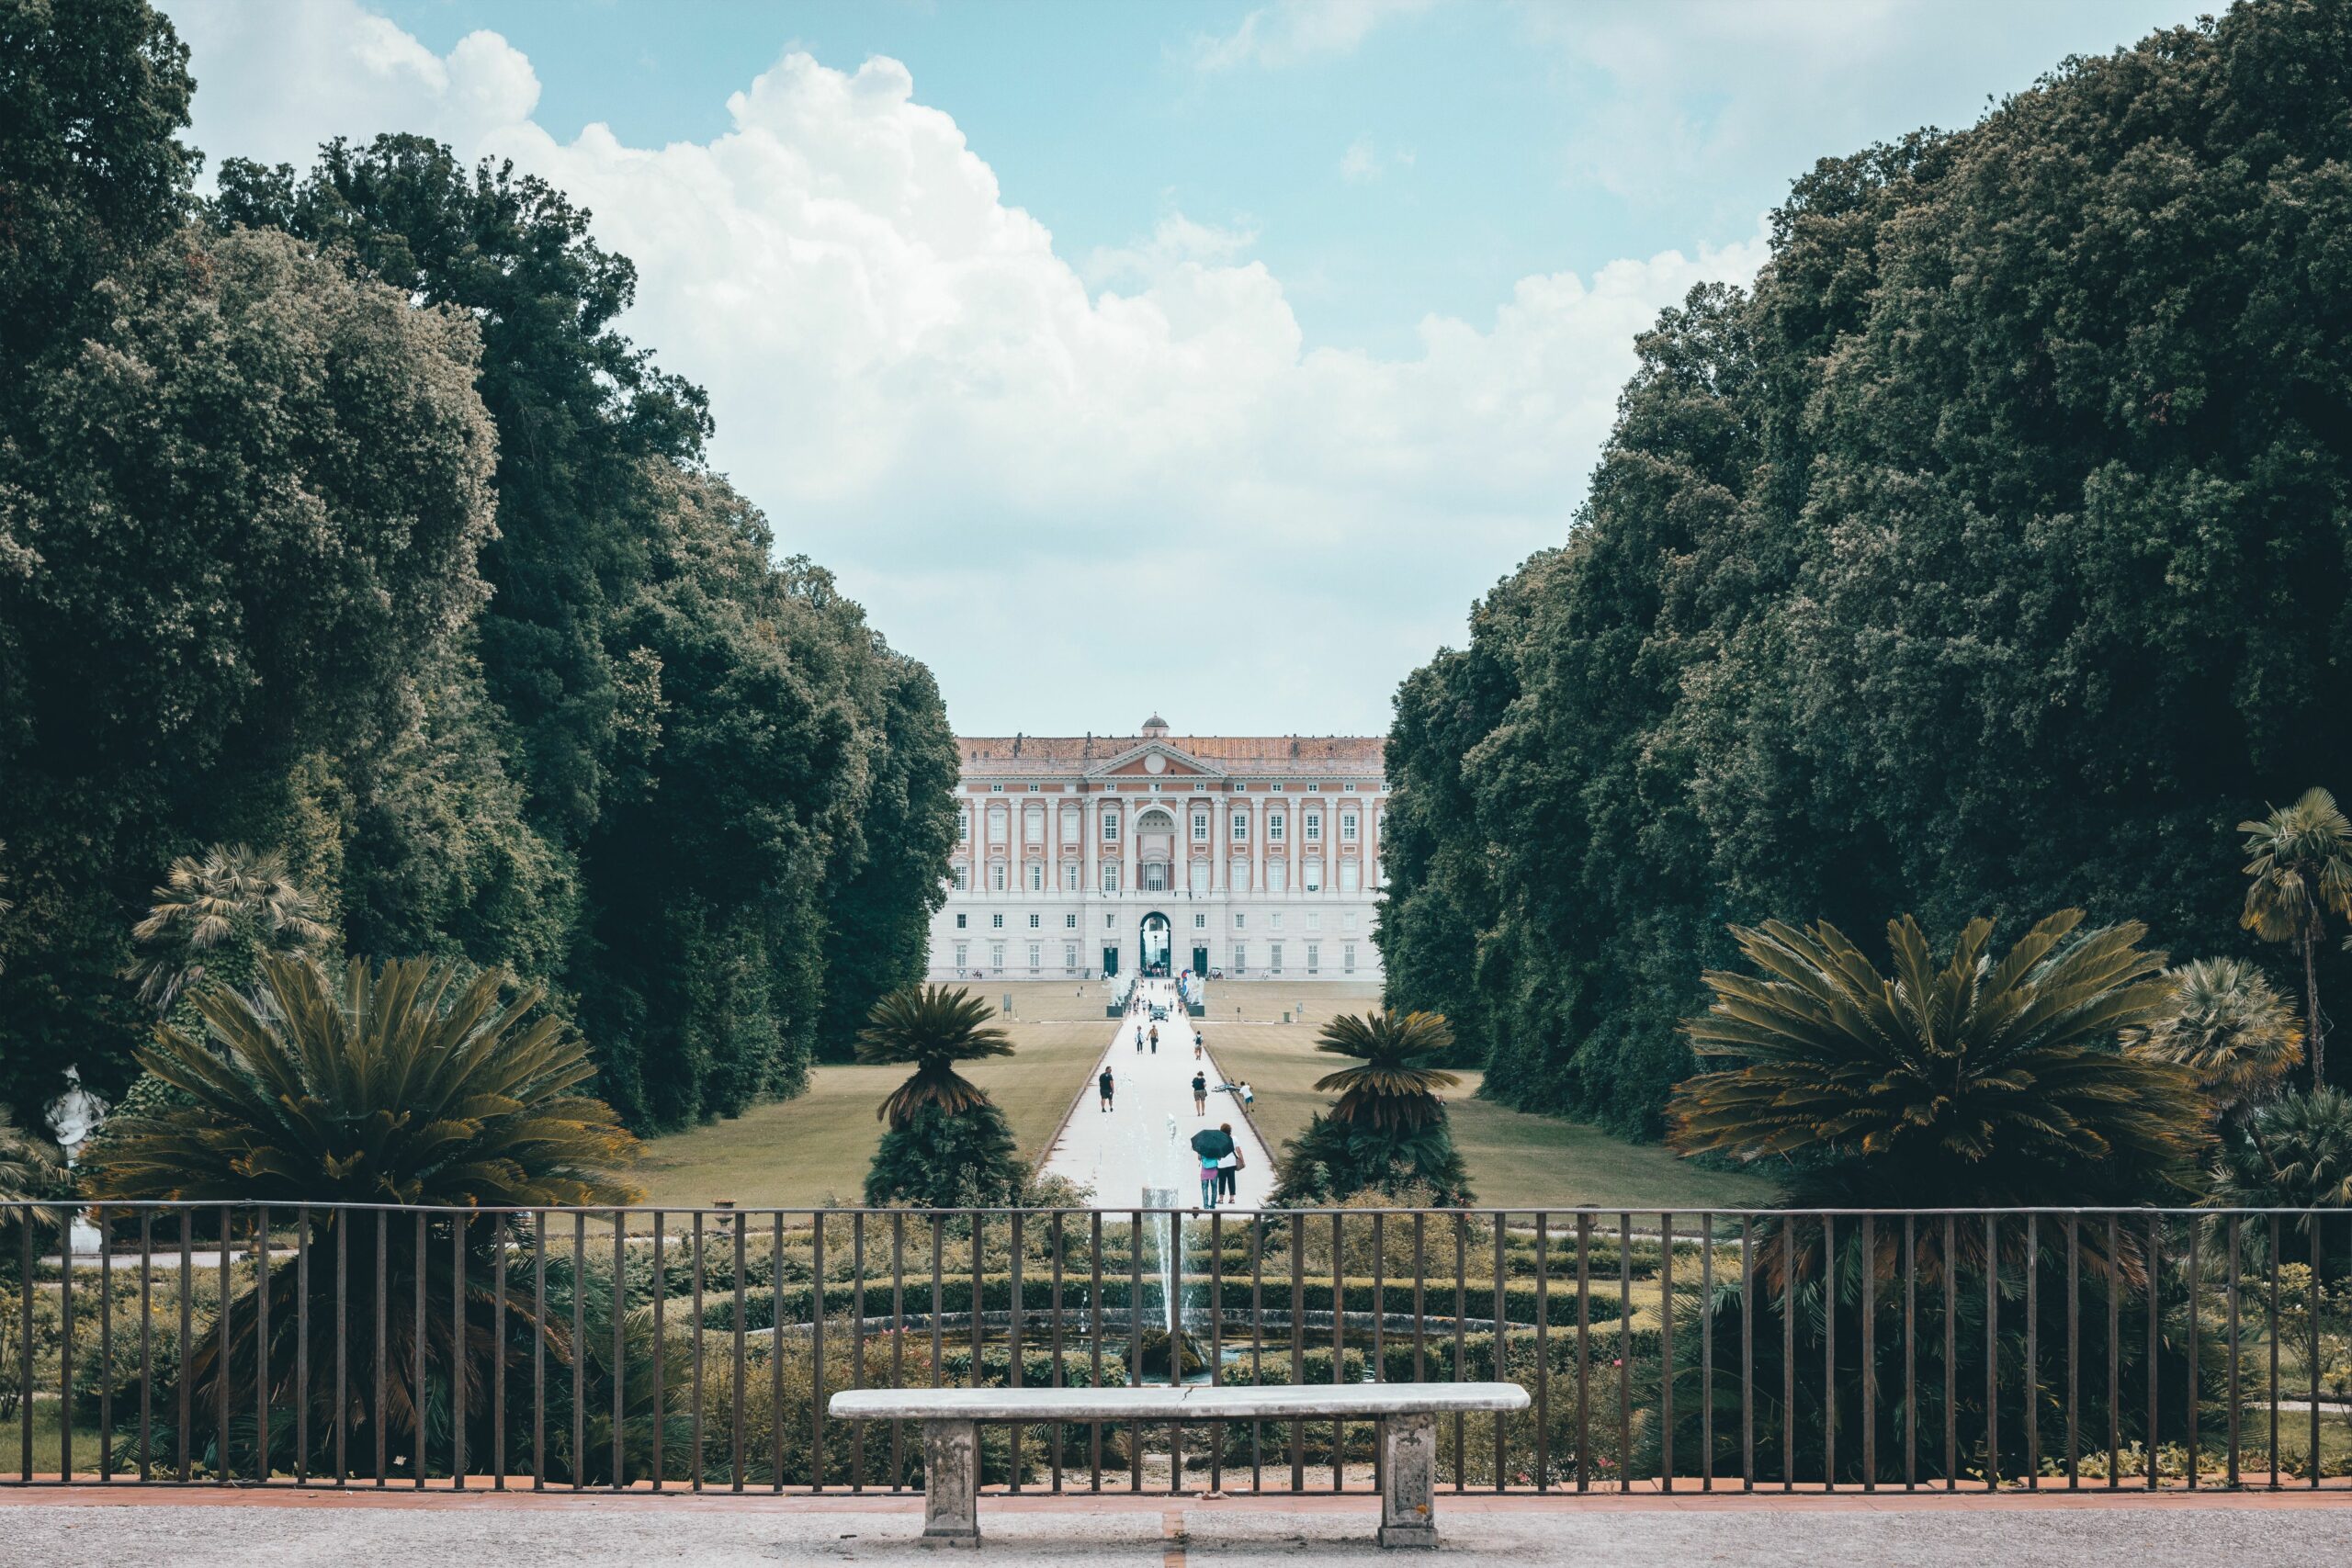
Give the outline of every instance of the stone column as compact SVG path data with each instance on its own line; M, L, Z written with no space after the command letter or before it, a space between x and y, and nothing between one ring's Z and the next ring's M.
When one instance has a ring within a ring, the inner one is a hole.
M1382 1548L1433 1548L1439 1545L1433 1510L1436 1468L1435 1416L1429 1412L1387 1416L1378 1424L1382 1469L1382 1520L1377 1538Z
M973 1421L927 1420L922 1424L925 1456L925 1528L922 1538L927 1541L978 1547L980 1539L977 1519L977 1427Z

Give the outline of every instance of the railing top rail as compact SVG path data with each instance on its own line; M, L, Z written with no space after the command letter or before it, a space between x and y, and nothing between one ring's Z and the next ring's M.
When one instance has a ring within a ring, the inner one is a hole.
M172 1200L72 1197L0 1199L0 1209L185 1210L275 1208L399 1213L615 1216L693 1214L771 1217L900 1214L914 1217L1086 1215L1204 1215L1215 1212L1229 1219L1415 1215L1499 1219L1525 1216L1631 1216L1718 1219L1988 1216L2120 1216L2204 1218L2272 1215L2352 1216L2352 1209L2284 1206L2034 1205L1945 1205L1919 1208L1667 1206L1620 1203L1448 1207L1315 1207L1210 1210L1193 1205L1151 1205L925 1208L682 1203L468 1205L393 1203L293 1197Z

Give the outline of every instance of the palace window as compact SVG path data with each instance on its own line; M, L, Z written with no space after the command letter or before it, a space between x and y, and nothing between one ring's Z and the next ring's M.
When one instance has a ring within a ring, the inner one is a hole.
M1342 946L1342 973L1353 973L1356 966L1356 942L1344 942Z
M1349 931L1356 931L1358 917L1356 911L1348 911L1343 916L1343 929Z
M1278 910L1271 914L1272 930L1280 931L1283 929L1283 914Z
M960 942L954 945L954 965L959 972L968 967L968 943Z
M1028 944L1028 967L1034 971L1041 966L1042 945L1038 943L1033 942Z
M989 786L991 793L1000 794L1003 793L1005 786L1001 784L991 784Z
M990 864L990 890L1000 892L1007 890L1008 883L1008 874L1006 865L1001 861Z
M1002 930L1004 918L1001 913L991 913L991 929Z
M1060 815L1060 839L1063 843L1072 845L1079 843L1081 838L1081 822L1080 811L1073 809L1064 809Z
M1236 858L1229 864L1229 891L1248 893L1250 886L1250 863L1245 859Z
M1072 912L1065 914L1065 929L1075 930L1078 924L1078 917L1076 913ZM1352 922L1352 917L1351 917L1351 925Z
M1032 912L1028 917L1028 928L1034 931L1041 927L1041 915Z
M1063 871L1063 883L1064 890L1069 892L1077 892L1080 890L1081 869L1080 863L1074 859L1064 863Z
M1319 964L1319 943L1310 942L1306 945L1306 972L1311 975L1317 973Z
M1231 962L1237 974L1246 968L1247 944L1237 942L1231 948Z
M1204 860L1195 860L1189 864L1189 890L1195 895L1204 895L1209 892L1210 872L1209 863Z
M1287 891L1287 863L1280 860L1269 861L1266 869L1266 891L1278 894Z
M1281 812L1270 812L1267 818L1267 837L1270 841L1280 842L1283 840L1285 826L1284 814Z
M1031 863L1027 869L1027 882L1030 891L1043 891L1045 867L1042 863Z
M1319 784L1314 783L1310 783L1306 785L1306 791L1310 793L1319 793L1320 789Z
M1308 811L1302 814L1305 840L1310 843L1318 842L1320 839L1322 820L1320 811Z
M1238 930L1246 929L1246 913L1237 912L1233 917L1235 929Z
M957 839L959 842L968 841L970 834L970 811L968 807L959 804L957 810Z
M1306 918L1307 929L1311 931L1320 931L1320 916L1319 911L1308 911Z
M953 885L956 890L960 892L968 890L969 875L969 867L962 863L956 863L953 869Z
M1207 918L1205 912L1196 912L1193 917L1193 925L1195 929L1205 929L1207 924Z
M1116 863L1105 863L1102 868L1102 887L1103 892L1114 894L1120 890L1120 865Z
M1286 786L1281 783L1272 783L1269 787L1272 792L1276 793L1283 793Z
M1232 840L1238 843L1247 841L1250 829L1250 814L1246 809L1235 810L1231 816L1230 832Z
M1115 915L1106 913L1103 918L1103 925L1106 930L1115 929L1116 920Z
M1208 841L1210 820L1208 813L1204 811L1196 811L1192 815L1193 831L1193 842L1204 843Z
M1342 790L1346 793L1354 793L1357 789L1357 785L1353 783L1347 783L1342 784Z
M1024 841L1033 844L1043 844L1045 838L1045 814L1042 806L1032 805L1024 814Z
M1119 818L1116 809L1107 809L1102 813L1102 835L1104 842L1113 842L1117 840L1119 836Z
M1354 893L1360 891L1360 867L1355 860L1346 860L1341 863L1340 868L1340 888L1344 893Z
M1067 942L1064 949L1065 955L1064 962L1066 969L1075 969L1078 965L1078 948L1076 942Z
M1357 842L1359 821L1358 815L1352 811L1346 811L1340 815L1340 838L1343 842Z
M1002 806L993 806L988 812L989 842L995 844L1007 842L1008 829L1008 814Z
M1283 966L1283 942L1274 942L1270 944L1270 971L1274 974L1281 974Z
M994 942L990 944L991 959L990 967L1000 970L1003 967L1004 963L1005 944L1001 942Z
M959 930L967 929L967 913L959 912L955 917L956 928Z
M1028 793L1041 793L1043 787L1041 784L1035 783L1032 783L1027 785Z
M1321 872L1321 861L1311 859L1305 862L1303 867L1303 890L1309 892L1320 892L1322 887Z

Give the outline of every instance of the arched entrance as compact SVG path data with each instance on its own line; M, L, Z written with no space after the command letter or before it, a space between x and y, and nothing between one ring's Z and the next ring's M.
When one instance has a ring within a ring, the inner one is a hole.
M1175 889L1174 868L1176 847L1176 824L1174 816L1166 808L1155 805L1138 813L1135 825L1138 891L1164 892Z
M1154 912L1146 915L1141 921L1138 973L1146 976L1163 977L1170 974L1172 931L1170 923L1164 914Z

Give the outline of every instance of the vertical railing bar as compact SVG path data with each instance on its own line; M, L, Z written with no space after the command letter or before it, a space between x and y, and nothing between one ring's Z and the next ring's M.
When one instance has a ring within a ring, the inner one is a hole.
M706 1275L707 1271L705 1211L698 1207L692 1210L690 1235L690 1397L691 1408L688 1488L698 1495L706 1486ZM820 1359L811 1388L816 1409L822 1411L826 1397ZM820 1440L812 1450L812 1462L821 1463L822 1449Z
M2039 1213L2028 1213L2025 1222L2026 1240L2024 1261L2025 1371L2023 1412L2025 1430L2025 1478L2028 1490L2039 1490L2041 1458L2039 1423L2040 1363L2039 1359L2039 1277L2040 1273Z
M1263 1386L1263 1242L1266 1223L1262 1212L1253 1212L1250 1219L1251 1386ZM1251 1456L1251 1487L1253 1495L1263 1493L1263 1421L1253 1421L1250 1425Z
M1213 1209L1210 1215L1209 1253L1209 1316L1211 1342L1209 1363L1211 1387L1221 1385L1222 1380L1222 1211ZM1212 1421L1207 1428L1210 1450L1210 1493L1222 1494L1222 1462L1224 1426Z
M1836 1449L1838 1431L1838 1411L1836 1398L1837 1337L1837 1266L1834 1217L1826 1214L1821 1217L1824 1255L1823 1296L1824 1353L1824 1475L1822 1483L1825 1493L1835 1491L1837 1483Z
M308 1416L311 1400L310 1377L310 1264L311 1242L309 1203L298 1204L296 1272L297 1314L294 1478L297 1486L308 1483Z
M355 1215L346 1208L335 1213L336 1251L335 1256L336 1286L334 1335L335 1346L335 1372L334 1485L346 1488L350 1479L347 1448L349 1430L348 1379L348 1309L349 1234Z
M536 1280L533 1333L533 1463L532 1490L545 1490L548 1472L546 1440L546 1360L548 1317L548 1229L552 1216L543 1208L533 1216L533 1243Z
M1335 1385L1344 1379L1343 1356L1344 1284L1343 1274L1343 1215L1336 1212L1331 1215L1332 1243L1331 1269L1333 1299L1332 1379ZM1332 1425L1332 1492L1344 1491L1343 1462L1343 1439L1344 1423L1335 1415Z
M1876 1269L1876 1215L1865 1214L1860 1220L1859 1261L1860 1308L1860 1443L1863 1490L1867 1493L1876 1490L1876 1406L1878 1393L1875 1360Z
M232 1339L232 1273L231 1255L232 1209L228 1203L218 1205L218 1269L220 1299L217 1322L218 1356L216 1382L219 1465L216 1469L215 1485L225 1486L231 1481L230 1441L230 1371Z
M1997 1490L2000 1485L1998 1414L1998 1228L1996 1216L1985 1214L1985 1329L1987 1424L1986 1430L1986 1490Z
M1131 1212L1128 1242L1130 1256L1130 1287L1129 1386L1142 1387L1142 1349L1143 1318L1142 1265L1144 1212L1139 1209ZM1144 1427L1136 1422L1127 1427L1130 1454L1130 1494L1141 1493L1144 1464Z
M1780 1222L1783 1267L1782 1335L1783 1338L1783 1391L1781 1443L1784 1494L1794 1490L1796 1436L1795 1417L1796 1359L1795 1355L1796 1283L1794 1240L1795 1216L1784 1216Z
M415 1420L413 1488L424 1489L430 1462L424 1417L427 1402L428 1294L427 1290L429 1235L426 1215L421 1211L414 1213L414 1258L416 1276L413 1312L413 1411Z
M2122 1256L2120 1217L2111 1212L2108 1217L2108 1385L2107 1393L2109 1427L2105 1488L2112 1492L2120 1486L2120 1409L2121 1400L2120 1344L2121 1330Z
M1905 1436L1905 1485L1906 1492L1917 1489L1917 1214L1905 1212L1902 1265L1905 1281L1905 1344L1903 1426Z
M1090 1354L1090 1386L1098 1390L1103 1386L1102 1244L1102 1212L1098 1209L1090 1213L1089 1345ZM1090 1494L1099 1494L1102 1489L1102 1471L1103 1424L1098 1419L1090 1423ZM937 1295L934 1286L934 1337L936 1334ZM934 1270L937 1255L934 1238Z
M183 1362L189 1357L194 1342L192 1322L193 1270L193 1208L180 1209L179 1326L174 1353ZM178 1482L188 1484L192 1475L192 1379L176 1378L178 1399ZM25 1386L30 1383L31 1303L29 1291L27 1294L24 1344L27 1350ZM30 1479L30 1410L26 1415L26 1475ZM28 1214L26 1278L30 1279L29 1218ZM377 1404L379 1411L382 1403L379 1386ZM379 1213L379 1233L384 1220ZM379 1343L379 1364L382 1354Z
M1468 1226L1467 1212L1457 1210L1454 1216L1454 1284L1453 1381L1458 1384L1465 1380L1466 1259ZM1466 1424L1464 1413L1457 1411L1454 1416L1454 1490L1458 1495L1466 1491L1465 1466Z
M2320 1484L2323 1468L2321 1452L2320 1312L2319 1288L2323 1279L2323 1223L2316 1210L2310 1212L2312 1303L2308 1363L2312 1378L2308 1404L2310 1426L2309 1430L2310 1486L2315 1490Z
M2065 1469L2067 1490L2079 1490L2078 1411L2080 1340L2079 1323L2079 1225L2077 1217L2070 1213L2065 1220L2067 1284L2066 1319L2067 1356Z
M2147 1344L2146 1364L2147 1386L2147 1406L2145 1456L2145 1487L2152 1492L2159 1485L2158 1442L2160 1403L2160 1326L2162 1216L2149 1216L2149 1242L2146 1269Z
M812 1383L810 1470L812 1493L823 1491L825 1461L824 1432L827 1395L824 1373L824 1332L828 1311L823 1211L812 1213L811 1257L811 1308ZM935 1383L941 1359L939 1337L940 1309L941 1219L933 1217L933 1365ZM699 1471L699 1431L697 1427L696 1474ZM698 1239L700 1222L698 1213L695 1224Z
M1577 1301L1576 1344L1577 1453L1576 1486L1578 1493L1589 1492L1591 1466L1590 1355L1590 1259L1593 1215L1589 1210L1577 1211L1576 1241L1577 1254L1576 1280ZM1499 1246L1498 1251L1498 1278L1501 1255Z
M1959 1259L1956 1215L1946 1213L1943 1224L1944 1331L1945 1491L1957 1491L1959 1472L1957 1444L1957 1315Z
M2279 1264L2284 1235L2278 1213L2264 1216L2267 1277L2268 1378L2267 1442L2270 1460L2268 1489L2275 1491L2281 1487L2279 1458L2280 1424L2279 1420L2280 1367Z
M1291 1247L1291 1384L1294 1388L1304 1385L1304 1291L1306 1216L1297 1214L1288 1222ZM1291 1423L1290 1455L1292 1474L1291 1488L1294 1494L1304 1491L1304 1419L1294 1416Z
M1660 1229L1660 1336L1661 1356L1660 1382L1660 1491L1672 1492L1674 1472L1673 1362L1672 1348L1673 1323L1673 1275L1674 1244L1671 1214L1662 1210L1658 1215ZM1629 1373L1633 1363L1630 1343L1621 1352ZM1630 1469L1625 1477L1630 1486Z
M1535 1483L1539 1494L1549 1490L1550 1474L1548 1370L1549 1211L1538 1210L1535 1214L1535 1285L1533 1304L1535 1360ZM1621 1383L1631 1374L1624 1330L1622 1325L1619 1340Z
M571 1259L571 1330L570 1347L572 1377L571 1398L573 1427L571 1450L571 1490L577 1494L586 1486L585 1374L587 1359L584 1306L587 1293L585 1233L585 1213L574 1210ZM698 1346L701 1323L700 1302L697 1296L695 1318ZM697 1381L697 1417L699 1421L699 1384Z
M1742 1494L1753 1494L1756 1483L1754 1404L1754 1320L1758 1299L1752 1214L1741 1218L1741 1393Z
M852 1258L849 1319L851 1336L850 1373L852 1389L864 1387L865 1292L865 1215L863 1210L852 1212ZM850 1428L850 1482L853 1494L864 1491L865 1421L853 1419ZM975 1215L974 1277L977 1282L980 1271L978 1231L979 1220ZM976 1342L974 1387L978 1387L978 1346ZM1018 1431L1015 1427L1015 1467L1017 1471Z
M622 1491L628 1486L624 1441L626 1430L627 1298L626 1214L617 1207L612 1212L613 1270L611 1295L613 1378L610 1490Z
M470 1220L462 1213L451 1216L453 1265L450 1378L451 1384L452 1443L451 1471L453 1490L465 1490L467 1463L465 1438L467 1413L465 1387L466 1297L466 1247Z
M786 1461L783 1355L786 1298L785 1251L785 1215L780 1208L771 1213L771 1317L770 1371L772 1461L771 1491L776 1495L783 1491ZM903 1238L903 1211L894 1213L894 1222ZM657 1425L661 1408L657 1371ZM657 1213L657 1253L659 1247Z
M2227 1392L2228 1409L2226 1483L2233 1491L2240 1487L2241 1398L2241 1312L2238 1276L2240 1268L2242 1224L2240 1216L2231 1215L2227 1227L2227 1256L2225 1269L2228 1356Z
M1702 1493L1713 1490L1714 1422L1713 1414L1714 1376L1713 1334L1713 1214L1709 1211L1700 1215L1702 1279L1700 1294L1701 1364L1701 1481Z
M1620 1493L1629 1490L1631 1480L1631 1361L1630 1349L1632 1317L1630 1303L1631 1255L1630 1213L1619 1213L1619 1308L1615 1346L1619 1374L1617 1378L1619 1423L1616 1463Z
M742 1493L747 1476L746 1433L746 1404L748 1302L746 1271L748 1267L746 1217L742 1210L734 1207L726 1215L732 1233L733 1293L729 1461L731 1492Z
M1065 1386L1064 1272L1065 1213L1057 1208L1049 1217L1051 1355L1051 1386L1057 1389ZM1050 1449L1050 1490L1057 1495L1064 1490L1064 1450L1067 1441L1067 1423L1056 1421L1047 1427ZM894 1348L893 1385L899 1382ZM896 1469L896 1442L894 1438L894 1489L898 1483Z
M904 1251L904 1210L892 1211L892 1316L891 1380L893 1388L904 1387L905 1299ZM903 1419L894 1418L890 1424L890 1491L903 1490L906 1479L903 1461ZM781 1234L781 1213L776 1216L777 1238L775 1245L780 1285ZM779 1384L781 1376L781 1358L772 1357ZM1057 1260L1057 1314L1059 1308ZM1056 1472L1058 1484L1059 1454L1057 1449ZM776 1346L781 1347L780 1320ZM780 1486L781 1461L776 1465ZM1060 1215L1056 1216L1057 1239ZM774 1402L780 1407L780 1396ZM1059 1324L1056 1325L1058 1341Z
M17 1387L24 1393L19 1402L19 1484L31 1485L33 1478L34 1404L35 1365L33 1352L35 1338L35 1235L40 1211L36 1204L27 1202L14 1207L19 1224L21 1285ZM183 1412L180 1450L184 1472L187 1461L187 1403L188 1380L180 1379ZM188 1292L184 1280L181 1296L185 1321ZM188 1342L184 1326L180 1343L184 1352ZM187 1211L183 1211L183 1228L187 1224ZM184 1272L187 1249L183 1247Z
M110 1218L98 1225L99 1247L100 1419L98 1479L102 1485L112 1481L112 1394L113 1383L111 1319L113 1306L111 1282L113 1269L112 1239L113 1228Z
M1023 1214L1016 1209L1009 1217L1008 1317L1008 1386L1016 1389L1023 1385L1022 1323L1024 1308L1023 1279ZM1008 1489L1016 1494L1020 1491L1023 1447L1023 1427L1017 1421L1011 1426L1011 1467ZM1181 1383L1181 1369L1175 1342L1171 1339L1171 1379ZM1181 1248L1175 1272L1181 1296L1182 1262Z
M1386 1286L1385 1272L1385 1213L1375 1211L1372 1219L1373 1245L1372 1292L1373 1349L1368 1373L1374 1382L1385 1381L1385 1325ZM1374 1422L1375 1438L1373 1446L1374 1491L1379 1491L1383 1482L1383 1461L1377 1438L1379 1423ZM1335 1442L1340 1429L1335 1424ZM1335 1356L1337 1352L1337 1339L1335 1336Z
M258 1204L254 1211L254 1226L256 1293L255 1416L256 1453L254 1482L266 1484L271 1477L268 1384L269 1309L268 1279L270 1265L267 1204ZM70 1433L70 1420L64 1424ZM70 1398L65 1408L72 1409ZM70 1334L64 1343L71 1344Z
M152 1411L153 1352L152 1337L152 1270L153 1210L141 1209L140 1216L141 1278L140 1299L140 1406L139 1481L143 1483L152 1482L152 1454L153 1431Z
M2188 1247L2184 1280L2187 1292L2187 1323L2185 1347L2187 1362L2186 1429L2188 1440L2187 1485L2192 1491L2199 1488L2201 1456L2201 1427L2202 1407L2199 1384L2199 1344L2201 1273L2201 1227L2192 1221L2188 1226ZM2315 1289L2319 1278L2314 1272Z
M665 1432L667 1410L664 1384L668 1347L665 1307L668 1294L663 1211L657 1207L651 1215L650 1257L652 1344L650 1398L650 1490L657 1495L663 1492L666 1474ZM784 1420L782 1400L775 1401L775 1423L780 1441Z
M1494 1374L1499 1381L1506 1373L1510 1348L1508 1311L1506 1255L1507 1211L1497 1211L1494 1215L1494 1256L1491 1278L1493 1337L1492 1341ZM1493 1423L1494 1456L1494 1489L1499 1495L1508 1485L1507 1442L1508 1423L1503 1414L1497 1412Z
M72 1230L75 1211L70 1204L58 1208L60 1280L60 1338L59 1367L61 1400L59 1422L60 1448L60 1482L70 1484L74 1479L72 1400L73 1383L74 1313L73 1292L74 1267ZM28 1296L35 1288L34 1276L28 1270L20 1283ZM23 1386L25 1404L31 1404L36 1394L28 1380ZM227 1353L224 1340L221 1378L224 1389L227 1382ZM224 1209L223 1227L225 1235L228 1222ZM222 1462L228 1461L224 1443Z
M507 1434L506 1413L507 1354L506 1321L510 1215L503 1210L494 1215L492 1227L492 1489L503 1492L506 1482Z

